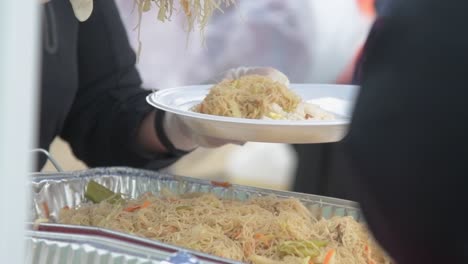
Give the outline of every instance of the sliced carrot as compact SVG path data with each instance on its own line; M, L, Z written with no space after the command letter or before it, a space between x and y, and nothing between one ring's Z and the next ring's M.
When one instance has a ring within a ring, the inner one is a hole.
M141 208L146 208L150 206L151 204L151 202L150 201L146 201L142 204Z
M131 206L124 209L124 211L129 212L133 212L139 209L146 208L151 205L151 202L147 201L146 201L141 205Z
M333 264L334 262L335 250L333 249L331 249L326 253L323 264Z
M367 264L375 264L377 263L373 260L372 259L372 255L371 250L367 244L366 243L364 250L366 254L367 262Z
M141 208L141 206L139 205L135 206L131 206L124 209L124 211L129 212L133 212Z
M233 185L228 182L227 182L211 181L211 183L213 186L220 187L228 188L232 186Z
M264 236L264 235L260 233L257 233L253 236L255 237L253 238L258 240L263 238Z
M309 264L314 264L313 260L311 258L308 263Z

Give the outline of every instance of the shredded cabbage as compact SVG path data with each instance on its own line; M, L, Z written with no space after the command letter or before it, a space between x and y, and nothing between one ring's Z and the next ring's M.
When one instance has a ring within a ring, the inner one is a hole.
M327 246L327 242L323 241L284 241L278 246L278 250L281 255L286 256L290 255L304 258L306 257L310 257L314 258L320 255L320 248Z

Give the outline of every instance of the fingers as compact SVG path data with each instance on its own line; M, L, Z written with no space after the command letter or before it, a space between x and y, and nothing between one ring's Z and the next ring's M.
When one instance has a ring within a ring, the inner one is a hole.
M281 83L285 85L289 85L290 84L289 80L286 75L281 72L278 70L271 67L239 67L230 70L225 74L224 78L227 79L238 79L244 76L249 75L258 75L265 76L277 82Z
M289 80L286 75L281 72L280 71L270 67L262 67L258 68L255 68L251 69L251 74L255 74L265 76L273 80L274 81L281 83L285 85L289 85Z
M247 73L249 70L249 68L245 67L237 67L239 68L235 68L228 70L224 76L225 79L229 79L230 80L234 79L238 79L242 77L243 76L247 75Z

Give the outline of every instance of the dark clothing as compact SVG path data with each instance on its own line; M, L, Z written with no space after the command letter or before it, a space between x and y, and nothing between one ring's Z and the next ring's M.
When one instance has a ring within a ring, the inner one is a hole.
M298 155L298 167L296 171L295 180L293 190L299 192L309 193L351 200L355 200L356 197L350 189L348 185L344 182L343 177L350 174L348 165L344 160L344 151L342 141L337 143L315 144L309 144L293 145ZM385 15L390 12L393 0L375 0L375 7L380 21ZM351 84L360 85L360 77L361 73L359 67L356 67ZM362 64L362 56L357 61L357 65ZM380 23L377 21L373 28L378 28Z
M468 35L462 32L466 22L467 1L414 0L410 1L397 1L387 16L378 23L370 35L365 49L361 74L362 88L358 99L349 134L344 141L345 153L354 177L344 177L360 203L370 226L376 237L395 259L400 264L429 263L468 263L468 230L464 228L468 220L468 196L466 196L468 163L468 125L468 108L466 102L468 98Z
M296 170L295 180L293 190L297 192L308 193L345 199L352 200L356 198L351 191L348 185L343 180L343 175L349 175L349 171L346 164L343 159L343 147L341 142L336 143L316 144L309 144L293 145L298 157L298 166Z
M153 160L163 160L156 167L168 165L173 159L168 156L143 157L135 147L137 129L144 117L154 109L144 101L149 92L141 88L141 79L135 67L136 56L131 48L115 4L112 0L102 0L94 1L94 9L92 15L86 22L81 23L75 18L70 1L54 0L44 6L43 27L42 82L40 116L40 126L39 147L47 149L57 134L69 142L75 155L89 166L111 166L122 165L140 167L147 166ZM45 161L40 159L38 166L42 167Z
M468 231L464 227L468 221L468 198L465 194L468 186L468 181L465 174L468 169L468 127L465 123L468 118L467 98L468 36L461 31L466 24L466 12L468 5L466 1L408 0L394 1L385 7L385 16L381 16L374 26L365 47L360 67L355 78L362 85L349 133L342 143L295 146L304 153L300 159L308 162L301 167L310 170L298 172L296 190L313 190L321 194L351 198L361 204L366 219L377 239L399 264L432 263L468 263ZM310 180L312 176L320 179Z
M356 197L347 185L343 181L343 175L349 175L349 168L347 164L344 160L344 152L342 142L318 144L308 144L292 145L298 155L298 167L296 171L295 179L293 190L299 192L309 193L351 200L355 200ZM374 31L380 27L380 21L391 11L393 0L376 0L374 4L379 18L373 26ZM356 70L353 75L352 84L356 85L360 85L361 72L360 67L356 66ZM357 65L362 65L362 55L357 61Z
M342 142L334 143L312 144L304 144L292 145L297 154L298 162L295 175L293 187L293 191L297 192L313 194L338 198L342 199L353 200L357 199L356 195L345 180L345 177L350 177L349 165L345 160L344 151Z

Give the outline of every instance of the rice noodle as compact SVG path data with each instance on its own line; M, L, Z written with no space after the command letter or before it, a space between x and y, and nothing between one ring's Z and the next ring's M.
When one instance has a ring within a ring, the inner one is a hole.
M310 259L315 263L322 263L326 253L330 248L336 250L335 263L339 264L366 263L392 263L373 240L365 226L357 222L351 217L335 217L327 220L314 218L306 207L295 198L284 199L275 197L261 197L243 201L221 199L212 194L204 193L195 193L178 196L171 194L158 197L148 193L136 199L129 199L123 204L112 204L105 201L98 204L83 204L76 208L65 208L60 211L59 222L65 224L93 226L111 229L168 243L235 260L258 264L267 263L308 263ZM149 206L133 211L125 210L145 203ZM301 249L306 245L314 245L307 250L315 254L306 254Z
M193 110L201 113L222 116L242 118L257 119L292 120L330 120L334 119L334 115L323 110L319 106L302 101L300 97L291 90L284 84L262 75L246 75L237 79L226 79L215 85L211 88L209 93L200 104L196 106Z

